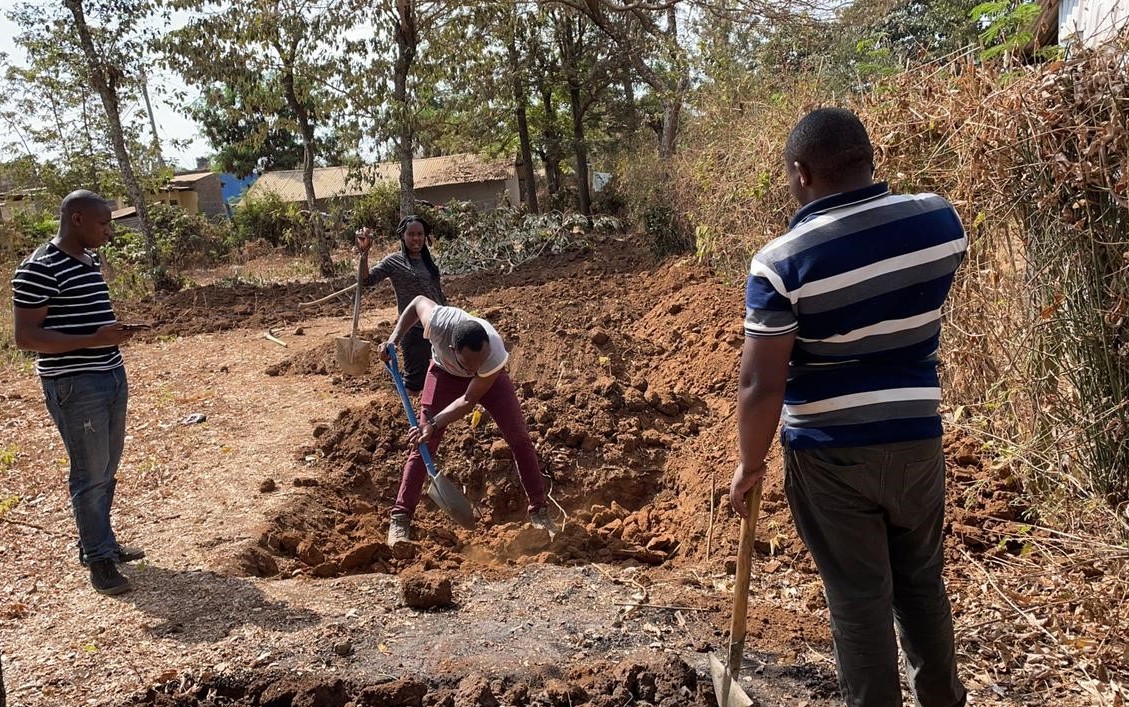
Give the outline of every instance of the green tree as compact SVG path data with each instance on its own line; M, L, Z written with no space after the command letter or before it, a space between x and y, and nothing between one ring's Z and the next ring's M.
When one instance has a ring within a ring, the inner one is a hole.
M168 64L180 71L187 83L202 90L231 87L240 95L246 109L253 107L285 121L289 110L303 147L303 178L307 214L322 276L334 275L329 236L321 221L313 179L318 154L317 127L329 123L328 117L338 105L337 97L323 87L333 79L336 66L334 55L352 18L343 4L324 4L310 0L279 0L275 2L242 4L235 12L225 0L175 0L173 7L195 13L184 27L172 33L163 44ZM257 79L268 75L281 92L262 91Z
M86 76L100 97L108 125L110 138L126 192L135 209L146 246L148 262L154 285L159 289L175 288L174 280L167 277L159 261L155 236L148 212L144 189L135 171L122 121L121 93L126 87L126 72L139 66L135 62L142 61L146 53L144 38L137 35L134 28L142 26L153 10L146 0L118 0L114 3L93 5L95 25L89 23L83 0L62 0L73 20L72 29L77 36Z
M378 145L391 144L393 154L400 165L400 208L403 216L415 212L414 179L414 162L421 134L428 132L421 124L428 113L435 113L446 72L456 70L465 54L464 43L452 40L452 31L447 24L457 17L466 18L471 10L460 3L443 0L397 0L387 3L377 3L373 22L374 32L370 37L347 44L341 73L343 80L342 90L353 106L354 130ZM437 37L443 37L439 51L430 51Z
M139 145L140 127L124 118L124 108L137 97L137 77L147 54L147 23L154 10L147 0L125 0L111 4L84 4L83 0L66 0L60 5L22 2L7 13L20 30L15 39L27 55L27 65L18 67L7 63L4 70L4 117L9 126L16 126L24 150L37 159L42 153L57 159L62 166L48 169L45 162L36 171L37 185L58 193L82 186L112 197L124 192L137 211L147 251L147 264L156 287L172 286L160 267L144 196L159 176L151 149Z
M648 85L661 102L662 112L659 145L659 156L666 160L675 153L681 112L690 87L690 55L687 49L687 40L680 31L680 7L688 8L691 4L670 0L666 2L619 3L612 0L553 0L587 16L614 45L621 60L630 63L639 79Z
M243 177L256 172L299 169L303 166L304 148L296 128L297 120L283 98L281 86L272 85L271 77L246 76L240 80L203 87L199 98L189 106L188 113L201 127L201 131L214 151L213 163L221 170ZM324 166L339 164L343 157L342 142L335 132L323 130L315 133L317 163Z

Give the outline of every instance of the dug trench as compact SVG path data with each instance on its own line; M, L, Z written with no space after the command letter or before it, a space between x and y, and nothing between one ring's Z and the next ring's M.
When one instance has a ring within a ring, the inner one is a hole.
M332 340L270 367L263 376L332 375L336 385L372 392L364 405L340 410L333 421L317 425L291 452L308 464L304 495L265 522L259 536L242 551L232 571L263 577L331 578L380 574L397 583L403 609L483 621L468 598L491 579L523 580L551 566L624 591L609 631L583 630L601 637L553 669L452 661L442 675L274 675L264 670L210 676L154 687L130 704L256 704L268 705L467 704L714 704L704 654L724 653L738 527L727 505L727 483L736 460L734 445L736 374L743 342L740 286L727 285L689 261L650 262L634 245L608 239L591 250L538 259L511 273L452 279L447 286L452 303L490 320L501 332L511 352L509 368L550 488L551 508L562 530L554 539L530 526L511 454L486 414L451 425L436 458L441 471L461 486L480 517L475 531L458 528L424 498L413 522L414 542L391 548L385 544L389 511L408 449L405 416L387 375L375 366L363 379L337 374ZM830 704L835 692L825 608L813 565L794 533L781 486L778 458L772 460L756 546L758 577L748 642L764 704ZM1014 488L987 479L973 443L952 435L945 444L960 483L952 491L949 550L993 551L992 523L1015 519ZM279 316L258 314L255 324L293 323L294 298L311 298L309 289L297 288L294 297L255 298L278 308ZM169 321L165 333L190 332L230 322L213 295L207 322ZM592 603L595 598L562 593L552 599L567 613L569 601ZM384 320L364 336L381 341L393 322ZM665 623L678 626L678 644L664 642ZM577 622L602 622L577 605ZM248 305L229 296L232 309Z

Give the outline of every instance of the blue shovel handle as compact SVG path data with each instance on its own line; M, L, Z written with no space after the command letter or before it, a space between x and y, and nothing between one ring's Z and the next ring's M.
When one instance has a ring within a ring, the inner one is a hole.
M389 344L386 349L390 357L389 361L385 364L391 375L399 393L402 404L406 412L411 427L418 427L418 419L411 404L403 379L398 369L395 345ZM435 478L438 474L426 443L422 443L418 447L428 473L431 478Z

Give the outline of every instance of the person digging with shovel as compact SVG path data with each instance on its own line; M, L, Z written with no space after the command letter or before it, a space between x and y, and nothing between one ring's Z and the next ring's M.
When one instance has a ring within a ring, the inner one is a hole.
M455 307L443 306L424 296L417 296L403 312L387 341L378 348L381 360L390 361L389 346L398 346L405 333L418 323L422 324L422 335L429 341L432 355L421 394L422 420L419 426L411 428L409 435L413 447L405 464L400 487L392 512L388 536L389 546L410 540L410 523L428 475L418 445L426 443L432 453L436 452L447 425L469 414L480 403L495 421L513 455L521 484L527 496L531 524L554 535L558 528L547 511L545 483L514 386L505 368L509 356L502 339L490 323Z
M842 698L851 707L902 707L898 665L898 638L904 653L908 683L920 707L958 707L966 704L966 691L957 677L951 611L942 577L945 480L937 357L942 310L968 241L953 205L936 194L892 195L886 183L873 181L873 150L864 126L854 114L838 108L817 109L799 121L787 139L783 158L791 193L801 205L786 234L764 246L752 259L746 290L745 340L740 369L737 419L740 461L731 482L730 501L739 516L749 515L744 496L766 473L764 461L783 411L784 487L799 535L810 552L824 583Z

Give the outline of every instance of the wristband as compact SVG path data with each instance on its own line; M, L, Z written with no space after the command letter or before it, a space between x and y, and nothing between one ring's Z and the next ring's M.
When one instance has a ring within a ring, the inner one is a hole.
M432 426L437 427L435 419L428 410L423 410L422 414L426 422Z

